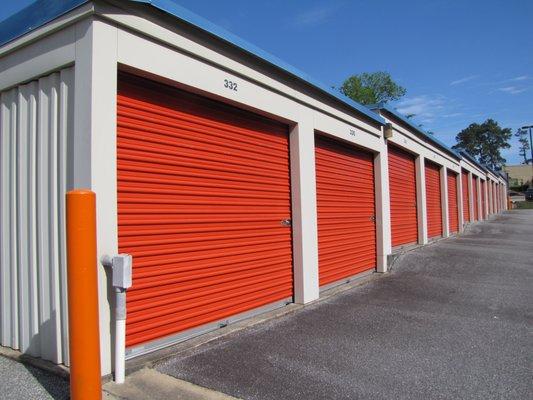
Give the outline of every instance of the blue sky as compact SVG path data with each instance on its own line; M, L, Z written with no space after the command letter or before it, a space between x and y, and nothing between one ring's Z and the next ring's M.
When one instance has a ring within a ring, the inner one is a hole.
M435 133L438 138L450 145L454 144L456 134L470 123L492 118L515 132L519 126L533 124L533 0L351 0L280 0L260 1L238 0L213 1L203 0L180 0L178 3L284 60L328 85L339 86L346 77L352 74L381 70L388 71L398 83L407 88L407 95L394 105L400 112L417 114L414 120ZM0 5L0 19L4 18L32 1L21 0ZM509 163L520 163L516 141L513 137L513 147L502 153Z

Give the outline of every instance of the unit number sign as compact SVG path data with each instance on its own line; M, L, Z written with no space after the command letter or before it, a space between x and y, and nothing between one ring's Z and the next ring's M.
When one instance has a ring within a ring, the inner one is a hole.
M227 79L224 79L224 87L231 90L235 91L239 90L237 88L237 83Z

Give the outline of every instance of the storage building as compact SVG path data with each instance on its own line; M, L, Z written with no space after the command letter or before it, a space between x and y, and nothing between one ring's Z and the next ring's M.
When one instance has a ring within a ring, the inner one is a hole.
M167 0L40 0L0 24L0 151L1 345L60 364L69 364L66 293L65 192L74 188L89 188L97 194L98 258L125 252L133 255L133 286L127 296L127 359L150 352L260 312L294 302L304 304L318 299L322 290L372 272L386 272L388 255L404 246L423 243L461 231L465 222L483 218L482 207L494 214L505 208L505 180L443 145L390 108L379 104L373 111L347 99L280 60ZM103 266L99 264L100 331L103 374L111 373L111 286ZM488 203L478 196L486 191Z

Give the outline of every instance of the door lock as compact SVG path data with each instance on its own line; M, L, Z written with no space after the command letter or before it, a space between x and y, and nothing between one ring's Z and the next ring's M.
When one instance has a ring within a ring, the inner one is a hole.
M376 221L376 217L377 216L373 215L370 217L370 221L375 222Z

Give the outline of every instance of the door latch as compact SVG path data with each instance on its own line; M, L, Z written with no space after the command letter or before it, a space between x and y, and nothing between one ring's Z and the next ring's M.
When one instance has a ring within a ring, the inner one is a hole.
M286 218L288 219L284 219L280 221L280 224L285 227L290 227L292 226L292 222L290 218Z
M369 221L375 222L376 221L376 217L377 216L373 215L369 218L371 220Z

